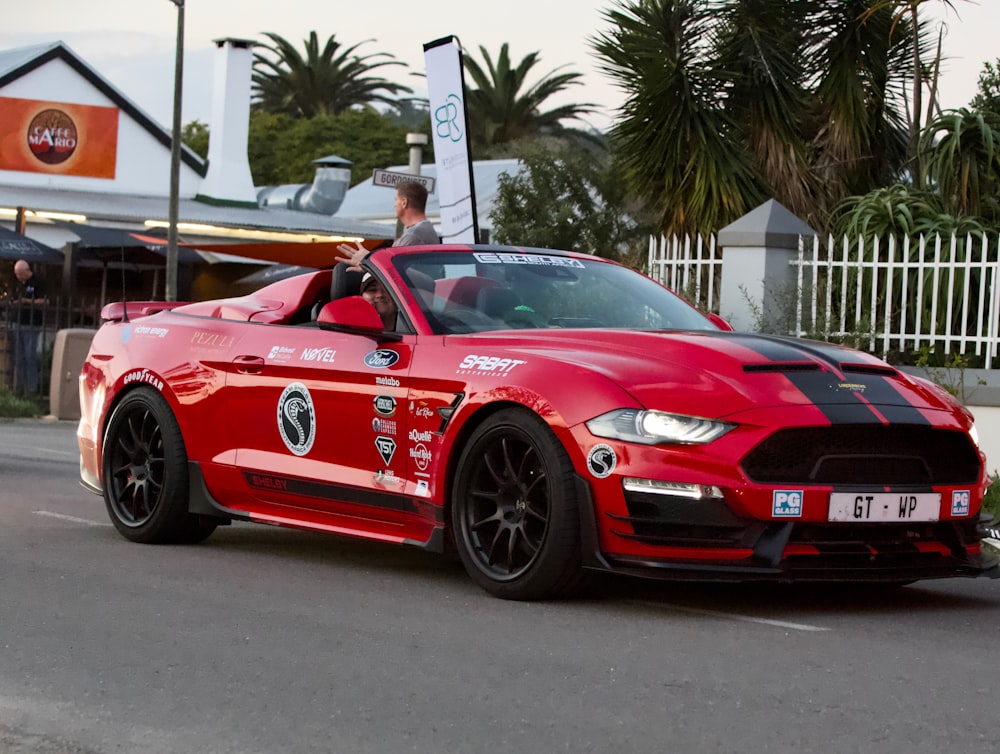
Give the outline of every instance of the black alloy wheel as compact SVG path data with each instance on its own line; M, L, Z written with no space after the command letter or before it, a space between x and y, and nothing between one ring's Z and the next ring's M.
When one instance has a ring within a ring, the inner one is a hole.
M217 521L187 512L188 484L187 458L181 433L170 407L160 394L146 387L139 387L129 392L117 406L109 423L103 450L103 482L105 502L112 522L121 534L131 541L146 543L195 543L208 537L216 527Z
M541 599L559 596L576 584L580 573L579 515L574 494L572 463L556 437L541 419L524 409L506 409L489 418L474 432L460 460L452 497L452 523L460 556L471 577L493 595L510 599Z

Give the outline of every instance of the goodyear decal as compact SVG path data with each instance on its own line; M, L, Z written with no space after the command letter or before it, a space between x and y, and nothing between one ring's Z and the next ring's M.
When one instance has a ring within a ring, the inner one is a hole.
M137 382L148 384L156 388L157 390L162 391L164 382L146 368L139 370L133 370L125 374L123 378L123 384L129 384Z

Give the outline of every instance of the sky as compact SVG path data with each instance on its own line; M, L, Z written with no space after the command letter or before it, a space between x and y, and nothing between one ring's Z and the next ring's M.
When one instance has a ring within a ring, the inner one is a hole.
M609 28L605 13L618 6L614 0L504 0L487 5L475 0L364 0L360 2L303 0L185 0L183 123L198 120L209 123L215 38L230 37L263 41L262 31L276 32L301 50L310 31L316 30L322 44L333 33L340 44L361 44L358 54L390 53L409 66L380 68L375 74L413 87L418 94L427 94L422 80L409 74L424 71L422 44L454 34L466 52L480 61L479 47L484 47L495 60L501 45L507 41L513 62L531 53L540 53L534 70L540 77L558 68L582 74L585 83L551 99L551 104L593 103L598 111L586 118L588 125L603 130L611 124L624 95L599 68L590 41ZM0 50L61 40L157 122L169 128L172 121L174 62L178 11L172 0L45 0L43 13L35 3L6 1L0 37ZM929 3L934 18L947 24L944 70L940 86L942 107L964 107L975 94L983 62L1000 59L995 40L1000 26L1000 0L951 0L952 10L942 1Z

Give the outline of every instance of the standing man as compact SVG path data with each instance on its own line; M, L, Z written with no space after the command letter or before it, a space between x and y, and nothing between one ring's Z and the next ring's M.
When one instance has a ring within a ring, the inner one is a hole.
M34 274L28 262L22 259L15 262L14 273L17 280L11 305L16 317L16 339L14 384L16 391L23 395L37 393L39 389L38 338L43 322L43 307L47 302L44 288L41 282Z
M440 240L432 224L425 215L428 192L424 186L416 182L408 181L399 184L395 192L394 207L396 217L403 226L403 233L393 242L392 247L428 244L439 244ZM337 261L349 263L349 269L361 271L360 262L369 251L356 241L354 245L340 244L337 248L339 252L348 257Z
M403 182L397 188L394 203L395 215L404 227L403 233L393 244L393 246L404 246L441 243L439 237L425 214L428 192L422 184L414 182Z

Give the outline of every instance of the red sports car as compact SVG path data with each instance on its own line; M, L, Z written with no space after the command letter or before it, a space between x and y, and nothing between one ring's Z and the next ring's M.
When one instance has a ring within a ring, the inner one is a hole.
M986 479L971 415L944 391L861 352L823 343L731 331L718 317L705 316L651 279L604 259L571 252L490 246L426 246L375 250L362 262L370 281L384 287L380 313L360 292L362 274L342 265L284 280L243 297L196 303L133 302L108 305L82 371L79 440L83 484L104 497L111 520L124 537L141 543L198 542L232 519L304 528L458 553L472 579L493 595L516 599L547 598L572 588L586 568L672 579L907 582L927 578L998 575L1000 565L981 550L978 523Z

